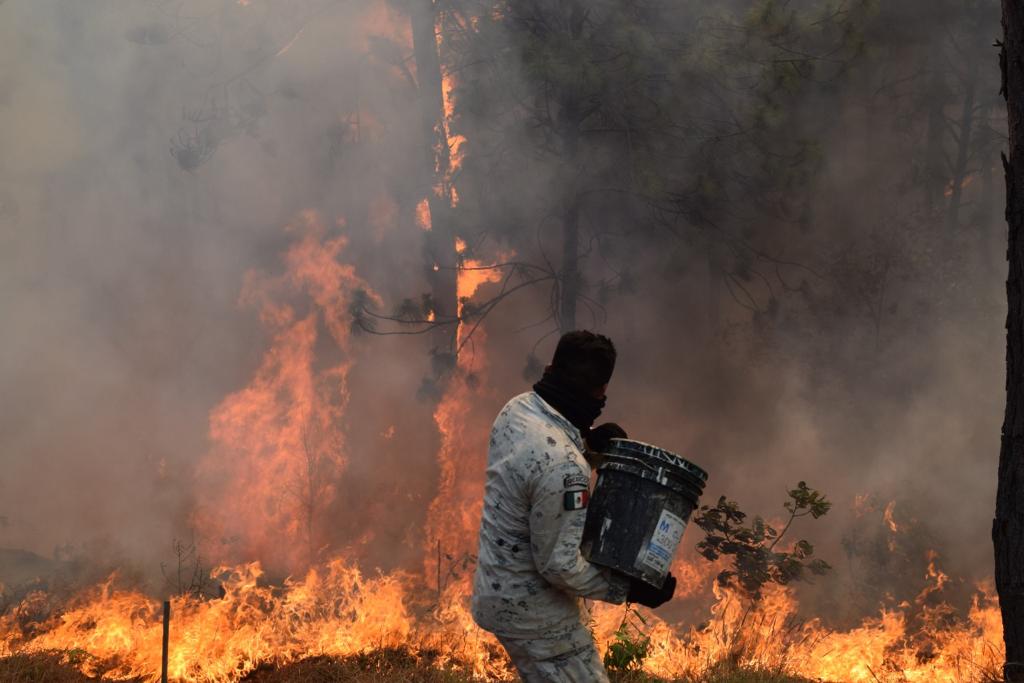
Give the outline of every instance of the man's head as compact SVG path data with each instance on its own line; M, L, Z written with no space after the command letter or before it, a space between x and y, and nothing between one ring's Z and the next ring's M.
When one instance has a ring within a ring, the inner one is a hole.
M599 399L604 398L606 389L613 372L617 355L614 345L608 337L583 330L565 333L559 341L550 365L546 368L546 372L558 375L561 379L571 385L574 389L587 396Z

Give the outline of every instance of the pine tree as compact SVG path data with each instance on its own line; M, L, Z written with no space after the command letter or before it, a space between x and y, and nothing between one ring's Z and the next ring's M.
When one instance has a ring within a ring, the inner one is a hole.
M1006 173L1009 277L1007 283L1008 314L1007 321L1007 398L999 462L996 510L992 531L995 556L995 580L1002 614L1006 649L1005 680L1009 683L1024 682L1024 269L1024 156L1024 6L1013 0L1002 0L1004 36L1001 62L1003 70L1003 93L1007 100L1009 131L1009 156L1004 163Z

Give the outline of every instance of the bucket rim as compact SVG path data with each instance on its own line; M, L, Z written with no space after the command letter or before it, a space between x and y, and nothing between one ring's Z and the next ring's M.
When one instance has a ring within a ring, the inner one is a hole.
M624 455L635 455L638 451L644 455L664 462L694 475L705 483L708 479L708 474L704 469L673 452L652 444L633 439L623 438L614 438L609 441L609 446L605 451L607 455L614 456L617 449Z

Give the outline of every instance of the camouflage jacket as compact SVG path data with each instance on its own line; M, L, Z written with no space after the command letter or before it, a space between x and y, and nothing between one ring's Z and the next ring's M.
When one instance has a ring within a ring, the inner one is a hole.
M517 638L557 637L578 627L582 620L581 597L619 604L625 601L629 580L587 562L579 552L589 495L590 467L583 456L583 442L578 430L533 391L512 398L499 413L491 432L477 563L471 608L475 620L482 628L502 636Z

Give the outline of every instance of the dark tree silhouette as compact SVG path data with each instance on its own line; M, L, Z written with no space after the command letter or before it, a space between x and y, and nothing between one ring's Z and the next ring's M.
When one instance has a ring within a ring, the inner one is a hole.
M995 579L1002 614L1006 649L1005 680L1009 683L1024 682L1024 241L1021 236L1024 232L1024 5L1014 0L1002 0L1004 37L1002 46L1003 94L1007 101L1009 132L1009 158L1003 157L1006 176L1009 274L1007 284L1008 313L1007 322L1007 398L999 461L996 509L992 532L995 556Z
M450 152L443 122L444 114L443 83L436 31L439 8L433 0L418 0L409 4L417 82L417 98L420 117L422 142L425 153L423 179L431 217L431 228L426 237L427 274L431 287L430 307L437 321L456 321L458 314L456 268L458 258L455 249L455 236L452 224L451 187L447 184L451 166ZM433 325L435 353L456 354L455 325Z

